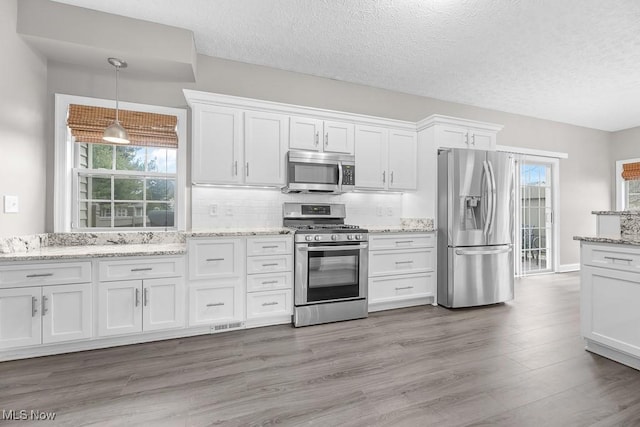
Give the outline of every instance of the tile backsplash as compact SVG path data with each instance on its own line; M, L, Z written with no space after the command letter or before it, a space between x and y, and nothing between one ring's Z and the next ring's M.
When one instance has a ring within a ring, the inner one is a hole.
M399 226L402 213L402 195L397 193L384 194L380 193L350 193L339 195L293 194L284 194L277 190L273 190L242 188L227 188L197 187L193 186L192 191L192 227L193 231L217 228L262 227L278 227L282 225L282 208L284 202L333 203L345 203L347 214L346 222L363 226L370 225L388 225Z

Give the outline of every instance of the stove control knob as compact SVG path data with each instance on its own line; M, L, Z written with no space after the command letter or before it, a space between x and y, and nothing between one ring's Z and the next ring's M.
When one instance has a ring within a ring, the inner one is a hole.
M348 236L347 234L347 239L349 240L353 240L353 235L349 234Z
M308 236L305 236L305 240L307 241L311 241L313 238L314 237L310 235L306 235Z
M362 235L358 234L356 236L355 234L355 238L356 240L360 240L362 239Z
M314 237L316 241L318 241L322 239L323 238L319 235L317 235Z
M331 236L331 240L336 241L338 238L338 236L334 234Z

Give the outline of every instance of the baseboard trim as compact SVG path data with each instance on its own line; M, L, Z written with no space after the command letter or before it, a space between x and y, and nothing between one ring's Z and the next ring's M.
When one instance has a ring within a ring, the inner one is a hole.
M574 264L561 264L559 267L558 272L561 273L577 271L581 270L580 269L580 263L576 263Z

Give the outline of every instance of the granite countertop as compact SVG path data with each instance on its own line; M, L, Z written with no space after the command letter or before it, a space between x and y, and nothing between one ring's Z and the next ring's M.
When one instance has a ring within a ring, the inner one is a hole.
M150 244L99 245L67 246L47 246L25 252L4 253L0 254L0 262L5 261L55 260L60 259L73 259L128 256L180 255L186 254L186 245L183 243L152 243Z
M573 240L596 243L620 244L627 245L631 245L640 246L640 235L636 235L638 236L624 237L619 238L603 237L575 236L573 238Z
M391 226L364 226L363 228L367 229L371 233L424 233L437 231L432 227L413 227Z
M590 213L597 215L633 215L635 216L640 215L640 211L636 210L632 211L593 211Z
M184 234L187 238L208 237L221 237L244 236L276 235L288 234L292 234L296 231L294 229L283 227L276 227L272 228L240 228L218 229L205 230L185 232Z

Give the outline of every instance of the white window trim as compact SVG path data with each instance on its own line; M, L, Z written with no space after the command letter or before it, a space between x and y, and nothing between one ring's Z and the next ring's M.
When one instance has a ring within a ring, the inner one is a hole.
M67 112L70 104L76 104L110 108L114 108L114 101L110 100L62 94L55 94L54 169L54 232L71 232L74 215L72 208L73 192L74 144L67 126ZM177 169L175 222L177 230L186 231L187 203L187 187L186 183L187 155L187 113L186 109L125 102L119 102L122 109L177 116L177 131L179 143L177 153ZM97 230L86 230L86 232L92 232Z
M622 177L623 168L623 164L640 162L640 158L633 158L635 159L617 160L616 163L615 173L616 175L615 179L616 185L616 211L622 211L627 209L626 203L625 190L626 185L625 181Z

